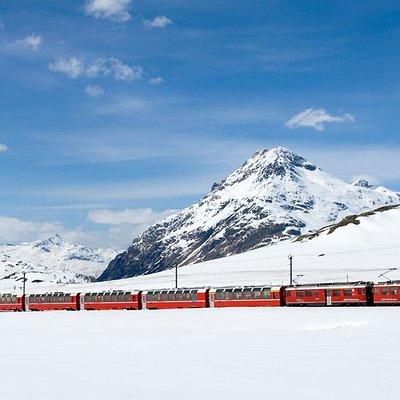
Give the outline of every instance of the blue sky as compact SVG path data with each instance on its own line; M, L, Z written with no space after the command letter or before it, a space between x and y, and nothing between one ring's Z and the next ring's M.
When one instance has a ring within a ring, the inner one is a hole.
M368 176L376 183L400 190L400 144L398 107L400 98L400 4L395 1L227 1L31 0L3 0L0 5L0 70L2 78L0 88L0 161L2 168L0 206L0 242L32 240L58 231L69 240L80 240L92 246L125 247L137 233L150 223L197 200L218 180L234 169L259 148L282 145L300 153L331 173L348 181L359 175Z

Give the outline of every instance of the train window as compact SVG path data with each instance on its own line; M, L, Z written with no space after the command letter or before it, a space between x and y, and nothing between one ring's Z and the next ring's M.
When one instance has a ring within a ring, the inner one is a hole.
M389 289L387 288L382 288L382 295L387 295L389 293Z
M270 297L270 290L268 289L264 289L262 292L262 297L265 299L269 299Z
M118 296L116 295L112 295L111 298L112 301L114 302L118 301Z
M344 289L343 291L345 296L351 296L352 294L352 290L350 289Z
M340 296L341 292L340 289L334 289L332 292L333 296Z
M162 292L161 297L161 298L163 301L167 300L167 293L166 292Z
M180 292L176 292L176 300L182 300L182 293Z
M168 296L168 300L172 301L175 300L175 296L174 292L170 292Z
M310 290L306 290L305 292L305 296L308 297L309 297L313 296L313 292Z
M397 295L398 293L398 289L396 288L392 288L392 293L393 295Z
M240 292L234 292L233 294L233 298L237 300L238 300L242 299L242 293Z
M195 292L191 293L191 299L192 301L196 301L197 299L197 294L198 293Z
M223 292L219 292L217 291L215 295L216 299L218 300L222 300L223 298Z
M298 291L297 292L297 298L300 298L304 297L304 292L300 290Z
M252 294L251 291L245 290L244 292L243 290L243 295L244 299L246 299L247 300L252 298Z
M153 301L154 300L154 296L151 294L147 294L146 299L148 301Z
M253 298L256 299L260 299L261 297L261 292L259 291L254 291L253 294Z

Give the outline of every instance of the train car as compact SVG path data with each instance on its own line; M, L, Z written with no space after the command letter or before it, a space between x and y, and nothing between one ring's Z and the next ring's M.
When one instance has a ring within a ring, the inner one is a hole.
M209 301L208 288L181 288L183 289L157 290L151 290L143 291L141 295L142 301L142 309L169 309L192 308L204 308L209 307Z
M372 289L373 297L373 305L400 305L400 281L392 281L390 282L381 282L373 285L373 291Z
M139 310L141 307L141 300L140 291L110 291L112 292L86 293L80 295L80 309L83 310Z
M327 283L319 284L303 285L288 287L285 290L285 302L287 306L333 306L356 305L363 306L368 305L372 305L372 284L368 282L355 282L353 283Z
M275 287L267 286L244 286L242 287L229 287L211 288L209 293L210 303L210 307L216 308L223 307L259 307L280 306L284 306L284 287L280 286Z
M26 311L47 311L64 310L75 311L80 309L79 298L79 294L65 293L55 292L57 293L34 294L26 295L26 299L25 304Z
M0 297L0 312L3 311L24 311L24 305L23 296L19 296L11 294L1 294Z

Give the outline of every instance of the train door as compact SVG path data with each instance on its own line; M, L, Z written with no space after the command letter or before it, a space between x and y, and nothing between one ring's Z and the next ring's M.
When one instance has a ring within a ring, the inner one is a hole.
M78 294L79 298L79 310L84 310L85 308L85 304L84 300L85 296L84 294Z
M142 304L142 308L143 310L147 309L146 300L146 292L143 292L141 295Z
M331 306L332 304L332 291L329 289L327 289L326 292L326 304L327 306Z
M209 292L209 304L210 308L214 308L215 307L214 303L214 299L215 293L213 292Z
M24 305L24 311L29 311L29 296L27 295L25 295L23 299Z

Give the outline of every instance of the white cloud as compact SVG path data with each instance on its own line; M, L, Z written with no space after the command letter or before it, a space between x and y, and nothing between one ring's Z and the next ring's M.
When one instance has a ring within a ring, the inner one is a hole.
M174 214L178 211L168 209L161 212L154 211L150 208L139 208L137 209L113 210L107 209L91 210L88 215L88 219L93 222L99 224L115 225L130 224L150 224Z
M143 70L141 66L131 66L124 64L119 60L115 58L98 58L93 61L87 61L83 58L74 57L64 58L62 57L55 60L47 66L52 71L66 74L71 78L76 78L80 76L88 78L94 78L100 76L109 76L116 80L130 81L142 79L143 74Z
M71 78L75 78L81 75L84 71L84 64L82 59L74 57L66 58L59 58L54 61L47 66L51 71L63 73L67 75Z
M85 13L96 18L109 19L119 22L124 22L129 21L132 17L129 11L131 4L131 0L87 0L85 4L84 9Z
M32 50L34 51L38 50L38 49L42 43L42 37L39 35L31 34L22 39L14 41L12 45L23 48L27 48Z
M86 86L85 91L86 94L91 97L99 97L103 96L105 91L104 90L101 86L97 85L93 85L89 84L90 85Z
M326 123L333 122L337 123L342 122L348 121L353 122L355 117L351 114L347 113L340 116L333 116L328 114L323 108L317 109L309 108L294 116L285 123L286 127L293 129L296 129L300 127L311 127L316 129L320 131L324 130Z
M5 25L3 21L1 19L0 22L0 29L1 31L5 30Z
M64 231L64 228L58 223L46 223L27 221L23 221L16 218L4 216L0 216L0 243L5 243L27 241L35 240L41 238L55 234Z
M79 226L74 229L68 229L59 222L39 222L26 220L5 216L0 216L0 244L28 242L36 240L45 239L56 234L60 235L67 241L72 242L79 241L92 248L111 248L120 250L127 247L135 237L142 233L150 224L128 224L111 226L108 230L86 230Z
M171 19L168 18L164 16L158 16L151 20L145 20L143 23L144 26L148 28L164 28L168 25L172 23Z
M0 152L4 152L8 150L9 150L8 146L2 143L0 143Z
M164 79L160 77L156 77L149 79L148 83L154 86L160 85L160 84L164 82Z

